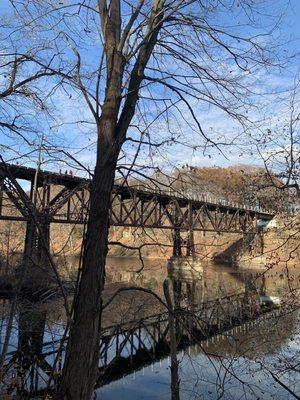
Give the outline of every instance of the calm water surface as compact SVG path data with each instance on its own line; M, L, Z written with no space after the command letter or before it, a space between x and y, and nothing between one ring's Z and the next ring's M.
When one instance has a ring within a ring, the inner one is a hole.
M210 340L178 352L177 357L179 364L180 399L291 399L300 396L300 356L299 312L286 312L279 319L277 315L264 316L254 323L249 323ZM283 302L287 293L297 293L296 289L299 285L300 268L275 267L268 271L242 271L227 266L209 264L202 266L192 263L183 265L154 260L145 262L142 272L139 260L122 258L110 258L108 262L104 302L111 298L114 292L122 287L137 286L149 289L163 297L162 283L168 277L179 305L184 307L192 302L196 304L228 295L254 291L265 301ZM61 338L66 320L62 301L55 299L41 305L23 300L19 302L16 308L9 342L8 351L13 352L18 349L27 354L32 353L39 354L45 342L51 342ZM170 359L167 357L142 367L138 370L104 386L95 392L96 399L170 399L171 391ZM152 315L164 311L163 306L150 294L134 291L125 291L120 293L106 309L103 314L103 325L107 327ZM11 307L10 301L2 299L0 306L0 327L1 349L4 343ZM28 389L34 386L33 377L25 371L22 377L22 387ZM41 378L37 387L42 388L45 384ZM50 365L54 356L49 356L46 360ZM56 348L49 343L47 349ZM287 385L293 394L283 387Z
M180 388L180 399L291 399L300 397L300 335L299 315L297 311L278 317L265 316L255 323L205 342L201 346L197 345L191 346L184 351L178 352ZM284 301L286 293L299 286L299 276L300 268L273 267L270 271L242 271L220 265L206 265L203 269L196 266L180 268L173 268L169 265L168 272L174 281L178 280L182 283L181 302L186 301L190 292L189 287L193 285L197 301L216 298L225 294L232 294L255 288L262 298L269 298L276 302ZM104 387L97 391L97 399L170 399L171 374L170 369L170 358L167 357ZM149 270L140 278L143 284L162 284L158 266L154 276ZM130 272L122 274L130 281ZM284 385L288 386L292 393L285 389ZM111 280L115 277L112 271Z

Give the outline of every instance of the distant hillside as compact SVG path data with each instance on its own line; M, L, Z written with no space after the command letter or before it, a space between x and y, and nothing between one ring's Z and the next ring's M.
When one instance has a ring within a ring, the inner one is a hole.
M232 202L257 206L267 209L271 209L277 212L288 211L291 206L296 202L295 195L292 191L280 190L274 187L270 178L264 169L243 165L228 167L198 167L185 165L180 168L175 169L172 174L166 175L163 171L155 174L152 178L154 183L162 187L172 187L183 192L200 193L206 196L212 196ZM280 180L272 175L272 179L280 185Z

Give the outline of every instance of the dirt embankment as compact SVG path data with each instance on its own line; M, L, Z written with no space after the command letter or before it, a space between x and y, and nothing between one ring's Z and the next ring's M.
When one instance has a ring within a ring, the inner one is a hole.
M213 260L241 265L246 264L251 266L285 262L292 264L300 263L300 233L299 218L288 219L280 215L276 220L276 225L271 228L265 228L262 236L258 235L220 234L209 232L195 232L195 246L196 256L201 260L206 261ZM166 260L173 256L173 239L171 230L148 229L121 227L111 227L109 237L109 255L120 257L149 258ZM76 273L83 235L83 227L53 224L51 228L51 249L59 266L61 274L66 277L72 276ZM20 264L24 245L25 229L25 224L20 222L8 222L0 221L0 275L5 275L13 271L16 265ZM182 254L186 255L186 245L187 233L181 233L182 241Z
M235 264L240 267L256 267L260 268L264 266L268 268L278 264L285 264L289 266L296 266L300 264L300 218L297 216L288 218L283 215L277 215L269 228L265 227L261 233L256 235L246 235L241 238L215 257L219 261L231 263Z

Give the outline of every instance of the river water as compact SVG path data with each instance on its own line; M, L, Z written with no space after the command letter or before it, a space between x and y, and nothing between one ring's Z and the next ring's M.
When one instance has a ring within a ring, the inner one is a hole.
M300 334L299 314L295 307L286 306L283 310L265 314L257 319L201 342L180 349L177 353L180 399L285 399L300 398ZM164 299L163 282L167 279L171 284L174 295L174 299L179 307L186 307L192 304L199 304L226 296L254 291L263 303L284 304L288 295L291 306L296 305L300 273L300 267L273 266L270 270L240 270L230 266L209 264L201 265L190 260L186 262L176 262L160 260L146 260L143 266L138 259L108 258L104 303L108 302L116 291L121 291L103 311L103 327L110 327L149 317L166 311L161 303L150 291ZM9 366L2 390L3 394L11 385L11 393L17 398L32 398L30 391L46 387L47 374L41 369L30 365L35 358L40 358L44 348L50 354L42 360L51 365L55 357L50 350L55 349L54 342L62 337L66 320L62 299L48 298L47 301L34 303L21 298L13 311L10 300L2 299L0 306L0 330L2 351L7 333L10 314L12 318L12 327L8 345ZM109 379L109 383L97 389L94 398L105 400L112 399L171 399L171 386L177 383L171 380L170 357L164 356L145 363L115 379ZM11 359L17 351L23 354L23 358ZM146 292L129 289L134 287L146 288Z

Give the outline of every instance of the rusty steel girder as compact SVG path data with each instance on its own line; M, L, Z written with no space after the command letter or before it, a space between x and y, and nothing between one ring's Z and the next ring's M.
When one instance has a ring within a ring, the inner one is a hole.
M210 201L200 198L185 196L181 193L169 190L159 190L146 187L119 185L115 185L112 192L110 214L110 222L111 226L142 227L190 231L203 231L241 233L257 231L257 219L268 221L275 217L272 213L239 205L224 204L224 202ZM35 205L36 211L47 223L63 223L82 224L86 222L89 205L89 192L91 184L90 180L78 177L46 171L39 171L37 182ZM32 202L34 180L36 171L32 168L28 168L17 165L6 165L0 164L0 219L27 221L31 218L28 208L28 202ZM25 192L17 182L21 179L29 182L29 189Z

